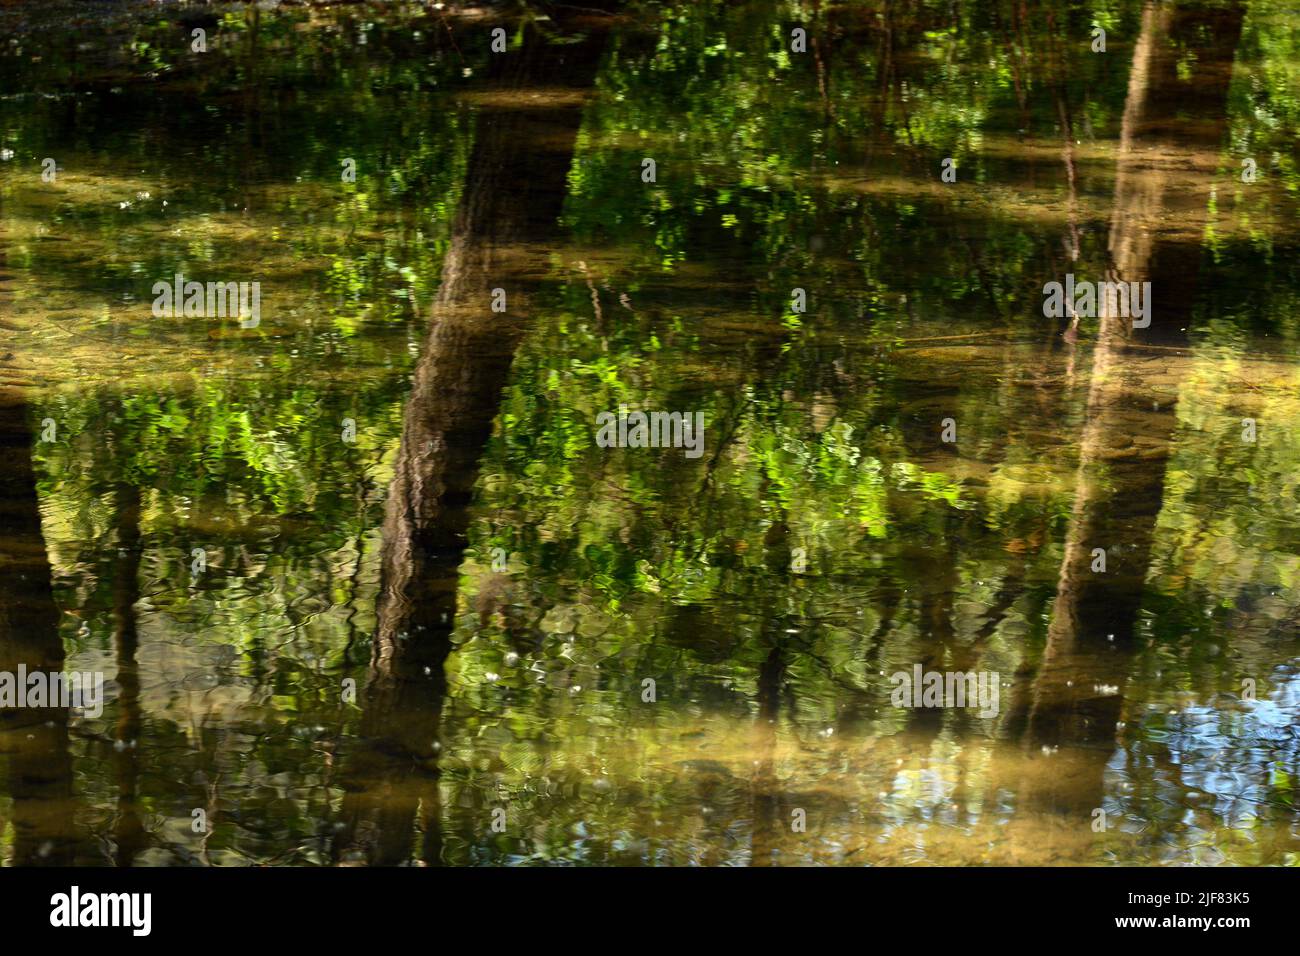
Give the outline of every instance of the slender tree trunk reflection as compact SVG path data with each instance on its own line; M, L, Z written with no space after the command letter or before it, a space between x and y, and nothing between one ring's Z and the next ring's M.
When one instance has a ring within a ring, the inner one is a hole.
M1025 787L1024 797L1087 820L1091 810L1101 806L1104 772L1113 748L1135 645L1137 622L1176 424L1177 389L1188 363L1181 357L1153 359L1143 344L1185 344L1209 196L1226 122L1227 88L1244 12L1239 4L1214 10L1149 3L1144 11L1141 33L1135 46L1119 150L1115 203L1109 242L1114 280L1152 283L1151 328L1135 331L1129 317L1103 316L1093 360L1074 505L1044 655L1029 692L1025 744L1032 748L1072 747L1068 772L1036 775L1040 784ZM1178 55L1195 36L1198 53L1195 83L1178 78ZM1176 212L1181 234L1159 239L1162 227ZM1106 572L1093 571L1099 548L1105 554Z
M115 489L116 557L112 587L113 642L117 663L116 682L120 688L117 703L119 716L115 730L114 773L118 792L117 811L113 826L114 858L117 866L129 866L145 846L147 836L139 811L138 794L141 730L140 678L137 659L138 635L135 606L140 598L139 575L142 553L140 526L141 512L141 493L136 485L121 480Z

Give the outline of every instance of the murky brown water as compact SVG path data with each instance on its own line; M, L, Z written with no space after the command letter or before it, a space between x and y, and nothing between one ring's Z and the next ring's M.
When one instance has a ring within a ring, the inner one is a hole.
M1030 17L1013 4L652 4L508 27L509 53L491 53L492 10L231 8L173 16L130 5L51 25L6 8L0 110L0 673L53 667L105 676L103 708L0 708L0 859L15 865L482 864L1295 864L1300 857L1300 673L1297 210L1300 107L1294 31L1282 5L1131 4L1109 14L1106 53L1090 50L1093 12L1073 5ZM199 281L260 281L261 319L155 316L153 284L180 273ZM704 413L703 450L599 446L596 416L620 408ZM1150 282L1151 321L1044 315L1044 284L1077 280ZM916 668L990 675L999 691L991 708L895 706L892 675ZM807 52L790 51L790 29L808 27ZM189 51L190 29L207 30L208 52Z

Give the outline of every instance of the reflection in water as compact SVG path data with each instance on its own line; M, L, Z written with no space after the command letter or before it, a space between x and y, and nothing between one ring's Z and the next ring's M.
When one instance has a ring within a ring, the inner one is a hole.
M1143 347L1185 345L1200 257L1199 246L1181 239L1156 241L1159 220L1176 211L1191 230L1204 221L1207 196L1177 204L1166 181L1176 175L1192 176L1195 190L1213 170L1198 169L1198 151L1213 151L1222 137L1228 78L1241 27L1241 8L1192 13L1153 3L1145 6L1130 73L1118 148L1115 202L1108 243L1111 261L1110 281L1151 283L1161 296L1146 330L1121 314L1101 316L1090 379L1074 501L1046 644L1029 692L1027 740L1034 748L1070 746L1092 750L1092 784L1070 778L1068 788L1054 787L1049 799L1055 808L1083 815L1103 806L1103 772L1121 716L1156 523L1164 497L1164 477L1177 424L1176 395L1188 368L1180 358L1149 359ZM1196 120L1174 112L1178 98L1177 51L1203 34L1213 39L1198 46L1207 78L1198 88ZM1100 552L1107 563L1099 574L1096 560Z
M547 48L542 37L532 34L517 53L493 59L492 101L478 113L461 206L443 266L443 274L404 415L402 435L385 510L378 615L361 730L389 758L372 767L373 753L362 757L359 787L383 779L381 794L365 791L345 803L347 840L357 840L358 819L373 811L375 849L368 861L392 864L408 859L417 805L423 802L426 818L425 862L440 860L436 774L439 720L446 685L443 671L456 611L458 571L463 558L478 463L492 427L528 307L538 265L530 262L553 237L581 113L563 92L533 105L522 93L552 75L566 78L578 93L594 78L603 30L578 37L576 45ZM515 316L501 316L487 308L488 290L506 282ZM427 773L423 787L411 777Z
M114 736L114 774L119 792L113 831L114 864L128 867L144 846L146 836L138 804L139 746L141 741L140 680L137 658L138 640L136 605L139 600L139 571L143 549L140 532L141 496L138 486L121 480L114 490L113 508L116 525L116 558L113 564L112 603L113 645L116 662L116 682L119 686L118 707L119 714Z
M1296 863L1300 843L1293 785L1300 768L1294 491L1300 466L1285 424L1299 415L1294 256L1300 109L1285 18L1271 5L1124 2L1109 14L1107 54L1090 51L1093 11L1073 5L1040 17L1016 4L797 5L763 3L588 6L508 26L510 52L493 55L484 22L426 10L253 9L224 16L204 70L175 59L156 12L122 6L87 48L55 28L30 37L39 61L0 56L2 129L19 165L59 155L60 177L0 180L0 323L1 670L40 666L104 672L110 679L105 712L0 710L0 857L10 864L671 864ZM263 284L262 324L152 317L148 289L172 274ZM705 453L596 447L595 415L619 407L704 412ZM1152 284L1151 327L1117 317L1044 319L1042 287L1066 275ZM1000 674L1001 710L892 706L890 674L914 667ZM809 26L809 53L790 53L782 38L795 21ZM1262 161L1258 182L1238 175L1245 154ZM958 183L939 179L942 159L956 158Z
M0 503L4 540L2 573L5 585L0 591L0 673L24 676L33 671L57 672L64 664L64 650L58 636L58 612L51 592L51 572L42 540L36 485L29 451L34 439L27 422L29 410L18 395L0 393ZM68 865L76 861L77 836L73 822L73 772L69 741L67 709L56 706L20 708L9 705L0 710L0 735L7 764L7 794L11 802L12 862L27 865Z

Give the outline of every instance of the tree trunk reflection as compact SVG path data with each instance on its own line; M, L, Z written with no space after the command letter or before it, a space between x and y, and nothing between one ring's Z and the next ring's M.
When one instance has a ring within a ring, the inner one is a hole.
M1044 655L1028 695L1026 742L1030 747L1073 747L1091 754L1083 764L1053 777L1045 792L1026 792L1027 797L1084 817L1101 804L1104 769L1112 751L1133 653L1140 607L1176 424L1177 389L1188 365L1180 354L1147 347L1185 345L1211 187L1226 124L1227 87L1244 14L1240 4L1209 10L1149 3L1144 11L1141 34L1135 46L1119 150L1115 203L1108 246L1114 280L1151 283L1151 328L1136 331L1126 316L1102 316L1093 361L1074 503ZM1195 84L1178 78L1178 52L1195 37L1198 54ZM1174 213L1180 227L1177 235L1161 236ZM1093 571L1099 548L1105 554L1106 572Z
M458 579L481 454L490 436L517 345L526 331L530 305L548 271L547 249L559 236L558 224L580 120L583 92L593 83L604 36L600 21L588 21L589 33L578 43L551 46L531 28L521 51L496 57L496 82L477 112L474 146L452 240L404 418L403 434L385 509L378 619L363 706L362 733L368 743L352 760L341 847L373 864L396 864L411 858L416 811L423 805L424 861L436 864L440 855L437 745L446 680L443 672L455 619ZM493 288L505 289L508 307L503 315L490 311ZM545 81L550 88L532 96L525 91ZM557 91L554 77L569 85Z

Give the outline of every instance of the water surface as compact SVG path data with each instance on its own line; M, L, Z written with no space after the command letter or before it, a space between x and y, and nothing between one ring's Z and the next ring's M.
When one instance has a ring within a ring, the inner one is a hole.
M1106 10L1107 52L1091 51L1092 9L1003 3L654 3L523 21L423 5L4 8L0 125L0 670L47 666L106 675L105 708L0 711L0 859L14 865L497 864L1295 864L1300 858L1300 623L1298 239L1300 89L1294 16L1283 3L1120 3ZM1151 282L1153 323L1044 317L1043 285L1066 277ZM262 282L262 321L154 316L151 286L180 272L196 280ZM595 416L619 408L705 413L705 451L597 447ZM999 674L999 712L893 706L891 675L915 667ZM495 24L507 26L509 53L489 50ZM790 30L805 25L807 52L790 51ZM189 52L194 27L208 33L208 53Z

